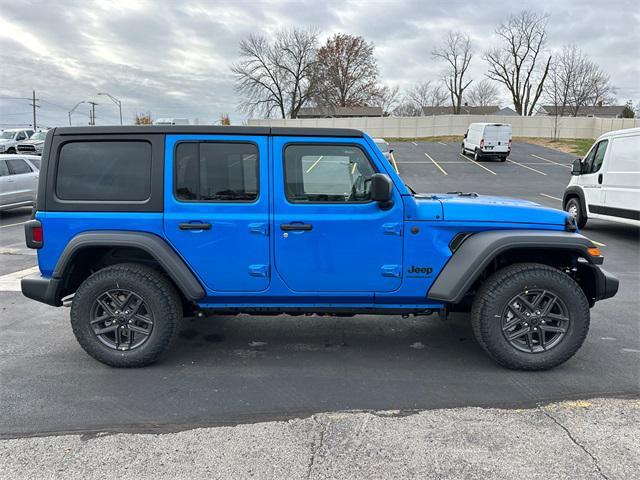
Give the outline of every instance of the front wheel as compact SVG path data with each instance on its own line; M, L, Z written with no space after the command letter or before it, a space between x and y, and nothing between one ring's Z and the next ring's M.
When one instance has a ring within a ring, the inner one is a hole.
M466 150L464 144L465 143L462 143L461 148L461 155L466 156Z
M567 202L565 206L565 210L569 213L575 218L577 226L581 229L585 226L587 222L587 218L581 207L580 203L578 198L572 196Z
M101 362L114 367L142 367L157 361L168 348L174 338L182 312L182 307L177 293L171 282L159 272L148 267L136 264L118 264L98 271L86 279L79 287L73 299L71 310L71 323L73 331L82 348L90 355Z
M570 276L555 268L542 264L524 263L510 266L498 271L485 281L475 296L472 308L471 319L475 337L483 348L497 363L508 368L522 370L545 370L561 364L573 356L584 342L588 331L590 319L589 305L583 290Z

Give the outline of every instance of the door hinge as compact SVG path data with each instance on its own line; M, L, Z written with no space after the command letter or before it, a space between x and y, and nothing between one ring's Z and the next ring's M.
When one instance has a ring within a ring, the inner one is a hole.
M268 227L267 223L258 222L256 223L250 223L249 225L249 229L251 233L255 233L263 235L268 235Z
M399 278L401 275L401 266L399 265L383 265L381 268L381 272L382 276Z
M268 277L269 275L269 266L267 265L257 264L255 265L250 265L249 268L249 275L255 277Z
M401 234L401 223L386 223L382 225L384 234L389 235L396 235L400 236Z

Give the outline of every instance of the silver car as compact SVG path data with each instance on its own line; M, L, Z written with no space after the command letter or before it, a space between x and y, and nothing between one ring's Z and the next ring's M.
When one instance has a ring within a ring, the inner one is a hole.
M36 199L40 162L40 158L36 156L26 155L0 155L0 211L3 211L15 208L34 205Z

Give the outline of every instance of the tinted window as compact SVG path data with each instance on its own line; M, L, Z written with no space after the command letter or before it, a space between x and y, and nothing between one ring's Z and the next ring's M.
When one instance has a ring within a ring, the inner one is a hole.
M196 201L248 202L257 200L259 191L259 170L258 151L255 145L246 143L198 142L178 143L175 158L175 166L176 196L179 200Z
M30 173L33 171L29 165L25 161L21 159L9 159L11 160L6 160L7 164L10 174L14 175L21 174Z
M370 200L370 179L375 171L365 154L359 147L350 145L290 145L285 148L284 160L286 197L293 202L365 202Z
M16 137L17 142L18 141L25 140L27 139L27 135L23 132L19 132Z
M5 161L4 160L0 160L0 177L9 175L9 172Z
M57 197L64 200L108 201L143 201L150 197L151 169L151 144L140 141L103 141L101 142L72 142L63 145L59 157L56 186Z
M34 159L30 159L30 162L39 170L40 170L41 162L40 164L40 159L32 158Z

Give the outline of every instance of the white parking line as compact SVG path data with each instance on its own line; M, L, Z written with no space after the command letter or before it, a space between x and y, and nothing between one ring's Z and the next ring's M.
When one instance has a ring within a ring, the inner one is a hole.
M540 195L548 198L562 202L562 199L554 196L548 195L544 193L540 193Z
M447 144L439 141L437 143L444 146L447 146Z
M425 155L445 176L449 174L434 160L434 159L425 152Z
M529 154L534 157L545 161L556 165L569 169L573 168L567 165L556 162L539 156L534 154Z
M419 145L415 142L411 142L414 146L418 146Z
M519 163L509 159L506 160L511 163L512 163L521 167L535 172L541 175L546 176L547 174L538 170L535 169Z
M393 166L397 174L399 174L400 173L398 168L397 163L394 156L392 152L390 152L390 157L392 161Z
M23 225L28 222L26 221L23 222L15 223L14 224L2 225L1 224L0 229L4 228L8 228L10 227Z
M468 158L460 153L459 155L465 159L490 173L494 175L497 175L497 173L491 170L477 162L469 158Z
M307 169L306 173L310 173L310 171L314 169L316 165L320 162L323 157L323 155L320 155L317 160Z
M6 275L0 276L0 291L21 291L20 280L24 277L38 272L39 271L38 267L32 267L27 269L11 273Z

